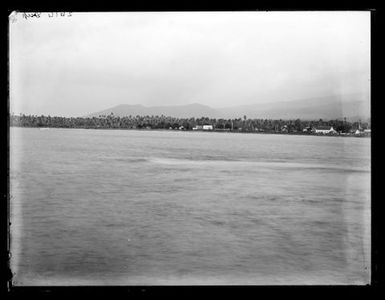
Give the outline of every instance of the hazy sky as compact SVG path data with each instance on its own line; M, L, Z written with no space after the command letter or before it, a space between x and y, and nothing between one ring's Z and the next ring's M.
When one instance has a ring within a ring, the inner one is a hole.
M281 101L340 94L361 93L370 94L370 12L151 12L124 13L74 13L70 16L49 18L47 12L38 18L23 19L21 12L10 16L10 110L15 113L78 116L105 109L119 104L172 105L199 103L214 107L221 107L272 101Z

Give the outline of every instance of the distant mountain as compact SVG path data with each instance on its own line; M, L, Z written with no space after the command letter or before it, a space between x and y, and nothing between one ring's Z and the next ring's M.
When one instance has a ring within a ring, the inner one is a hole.
M365 96L352 94L352 95L337 96L321 97L317 98L275 102L230 107L218 109L224 117L242 117L245 115L249 118L287 119L300 119L317 120L321 118L325 120L332 119L341 119L345 117L350 120L366 119L370 117L370 101Z
M124 104L120 105L101 111L87 115L90 117L97 117L100 115L108 115L112 113L116 116L136 116L138 115L143 116L147 115L150 116L152 115L157 116L155 115L162 116L160 115L182 118L187 118L194 117L198 118L203 116L211 118L218 118L222 114L218 111L208 106L196 103L195 104L172 106L158 106L148 107L141 105L130 105Z
M214 109L208 106L196 103L187 105L169 106L160 106L148 107L141 105L129 105L123 104L101 111L88 115L88 117L97 117L100 115L109 115L112 113L116 116L134 116L138 115L142 116L161 115L183 118L188 118L193 117L198 118L202 117L217 118L242 118L245 114L248 118L279 119L290 119L317 120L322 119L326 120L333 119L341 119L345 117L350 121L365 120L370 117L370 102L365 96L356 94L350 95L334 96L295 100L246 105Z

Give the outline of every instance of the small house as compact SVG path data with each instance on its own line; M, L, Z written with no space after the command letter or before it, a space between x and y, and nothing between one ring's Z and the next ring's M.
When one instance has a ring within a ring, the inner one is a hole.
M362 130L358 129L353 133L356 135L363 135L364 134L364 130L360 129Z
M313 129L314 134L315 133L318 134L333 134L337 133L331 125L331 127L329 126L319 126Z
M203 126L201 125L196 125L196 126L191 129L193 130L203 130Z
M213 130L213 125L203 125L203 128L201 129L206 130Z

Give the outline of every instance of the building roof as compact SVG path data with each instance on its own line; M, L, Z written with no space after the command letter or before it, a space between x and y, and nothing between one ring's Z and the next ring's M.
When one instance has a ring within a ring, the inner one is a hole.
M314 128L317 130L328 130L332 129L332 126L319 126Z

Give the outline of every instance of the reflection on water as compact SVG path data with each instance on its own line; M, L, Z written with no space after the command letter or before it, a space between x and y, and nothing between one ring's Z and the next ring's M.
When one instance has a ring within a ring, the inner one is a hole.
M14 283L24 285L49 284L109 284L113 285L184 284L363 284L370 281L370 139L326 137L187 132L56 129L41 132L37 129L11 128L11 174L12 268L15 273Z

